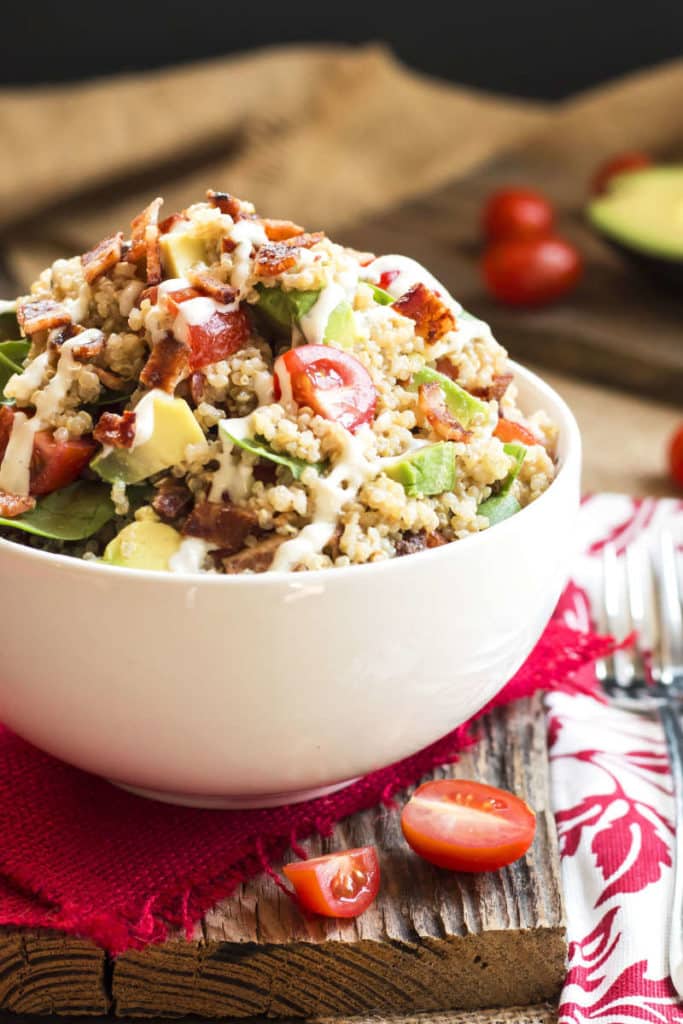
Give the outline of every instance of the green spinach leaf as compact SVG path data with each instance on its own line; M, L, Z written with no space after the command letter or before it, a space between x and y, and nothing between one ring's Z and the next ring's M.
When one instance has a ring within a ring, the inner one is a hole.
M312 467L320 473L325 467L325 463L312 464L304 460L274 451L262 437L239 439L233 435L219 422L219 433L231 443L259 457L280 465L288 467L296 480L300 479L305 470Z
M30 349L30 342L26 340L11 340L0 342L0 404L11 404L11 400L4 398L4 389L10 378L16 373L22 373L22 364Z
M97 533L115 514L114 506L109 495L110 488L99 483L77 481L67 487L38 500L35 508L13 519L0 518L0 526L15 529L48 539L63 541L78 541L86 539Z

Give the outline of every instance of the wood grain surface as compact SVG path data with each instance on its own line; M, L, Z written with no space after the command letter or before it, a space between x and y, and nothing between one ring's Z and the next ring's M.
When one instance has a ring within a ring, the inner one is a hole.
M341 822L330 839L309 843L310 852L375 843L382 857L383 888L375 906L358 920L345 922L307 919L267 876L256 878L207 914L193 942L180 938L144 950L128 952L111 964L92 944L63 937L4 930L0 936L0 1009L17 1013L112 1014L122 1017L341 1017L493 1007L526 1006L552 1000L559 992L565 972L566 938L555 827L549 804L545 723L540 698L494 712L478 725L478 743L465 752L458 763L434 774L472 777L499 784L524 796L537 813L537 835L531 851L515 865L496 873L469 877L441 871L414 856L403 843L396 808L373 809Z

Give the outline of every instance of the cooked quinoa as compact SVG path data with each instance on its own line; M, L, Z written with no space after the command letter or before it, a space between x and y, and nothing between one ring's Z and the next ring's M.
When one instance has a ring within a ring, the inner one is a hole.
M357 252L290 222L257 217L252 205L224 193L208 192L207 200L160 221L161 200L156 200L132 222L129 239L121 231L82 256L55 261L15 305L19 334L0 345L0 535L9 540L129 567L225 573L318 569L374 562L449 543L494 525L536 499L553 482L556 429L541 410L526 417L519 409L506 351L421 265L405 257Z

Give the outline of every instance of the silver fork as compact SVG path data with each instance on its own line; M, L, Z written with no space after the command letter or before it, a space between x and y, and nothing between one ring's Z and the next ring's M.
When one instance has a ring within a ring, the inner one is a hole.
M615 637L625 636L632 628L637 634L636 645L630 650L617 652L597 665L598 676L607 695L616 703L631 710L658 715L662 723L666 739L673 780L676 830L674 844L674 888L671 910L669 945L669 973L678 996L683 999L683 732L679 715L683 706L683 632L682 593L679 585L675 545L671 534L665 530L659 536L654 550L646 549L642 542L628 548L623 558L619 558L615 546L605 546L603 559L602 626Z

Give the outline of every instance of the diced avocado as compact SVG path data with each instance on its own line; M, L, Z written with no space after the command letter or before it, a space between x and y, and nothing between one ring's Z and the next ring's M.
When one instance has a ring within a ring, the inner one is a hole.
M456 480L455 457L455 448L453 442L440 442L419 449L407 455L399 461L388 466L385 470L387 476L402 484L409 497L416 497L434 495L452 491Z
M258 285L257 289L259 297L256 307L263 315L269 323L284 332L289 332L293 324L297 322L313 308L320 294L320 290L302 291L293 290L287 291L277 286L269 288Z
M448 409L455 418L463 427L468 428L476 416L488 417L489 413L488 406L479 399L473 396L455 382L445 375L431 368L425 366L412 376L411 389L416 390L420 385L430 383L438 383L444 393Z
M131 449L114 449L96 456L90 467L103 479L109 482L120 480L127 484L137 483L183 460L188 446L203 443L204 435L189 406L184 400L150 392L137 407L136 412L140 409L142 402L153 401L153 428L148 440ZM141 414L138 420L139 429Z
M311 464L302 459L290 456L273 450L266 441L259 437L251 438L238 438L229 432L228 421L221 421L217 427L222 438L242 449L276 464L288 467L292 473L293 477L298 480L306 469L313 468L319 472L325 467L323 463Z
M375 301L381 305L391 305L395 300L393 296L390 293L378 286L369 282L366 282L372 290Z
M209 262L205 241L193 232L173 232L161 236L160 243L163 264L167 277L183 278L195 265Z
M658 166L625 172L614 176L608 184L606 193L593 199L587 207L587 216L592 225L609 241L646 270L679 287L683 281L683 164Z
M522 510L519 502L511 493L511 488L518 476L528 449L522 444L512 442L504 445L504 451L516 461L504 481L498 493L485 500L477 509L477 513L486 517L489 521L489 527L495 525Z
M342 300L332 311L328 319L323 338L324 343L334 343L343 348L352 346L356 339L356 332L355 321L352 307L348 301Z
M141 521L128 524L107 546L101 560L107 564L131 568L159 571L169 571L169 561L181 546L182 536L170 526L152 521Z
M485 501L479 506L477 511L479 515L486 516L489 522L489 527L493 526L521 511L521 506L517 499L510 493L500 493L491 497Z

